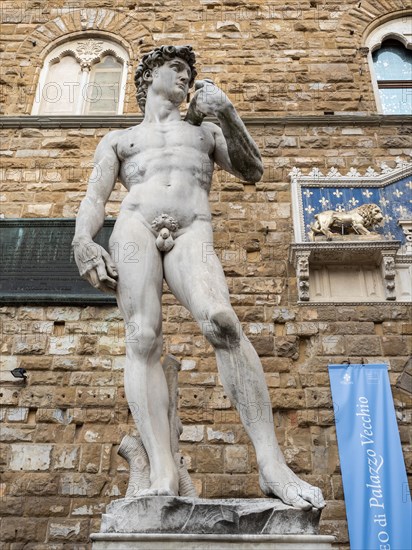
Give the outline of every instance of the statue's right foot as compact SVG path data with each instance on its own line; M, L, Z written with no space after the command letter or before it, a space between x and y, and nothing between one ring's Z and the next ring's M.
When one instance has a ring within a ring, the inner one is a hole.
M293 473L285 463L275 462L260 467L260 486L264 494L268 496L277 497L290 506L304 510L308 510L312 508L318 509L322 509L326 504L323 498L321 490L300 479L297 475Z

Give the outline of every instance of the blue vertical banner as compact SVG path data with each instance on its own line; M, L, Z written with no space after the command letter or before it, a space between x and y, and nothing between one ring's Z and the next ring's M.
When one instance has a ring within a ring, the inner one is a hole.
M412 509L405 468L389 379L387 365L383 364L328 365L334 406L336 427L351 550L412 550L412 529L411 525Z

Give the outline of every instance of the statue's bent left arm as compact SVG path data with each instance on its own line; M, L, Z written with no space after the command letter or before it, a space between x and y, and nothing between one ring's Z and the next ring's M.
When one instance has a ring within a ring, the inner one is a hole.
M216 116L220 123L221 129L211 123L204 123L210 125L213 129L216 144L215 148L214 159L218 165L246 182L255 183L261 179L263 172L263 167L259 150L233 105L224 92L210 81L204 80L196 82L197 91L194 96L189 111L199 114L199 123L203 116Z
M259 181L263 174L263 167L260 154L256 144L254 142L232 104L229 104L216 114L227 145L227 150L233 173L245 181L251 183L255 183ZM216 155L216 161L219 165L219 156L220 150L217 146Z

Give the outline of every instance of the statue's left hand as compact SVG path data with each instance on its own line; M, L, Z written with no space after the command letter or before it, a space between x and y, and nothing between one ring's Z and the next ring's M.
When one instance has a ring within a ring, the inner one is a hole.
M209 79L196 81L195 86L196 91L191 102L191 107L194 107L197 112L204 116L217 116L221 113L228 107L232 105L232 103L224 92Z

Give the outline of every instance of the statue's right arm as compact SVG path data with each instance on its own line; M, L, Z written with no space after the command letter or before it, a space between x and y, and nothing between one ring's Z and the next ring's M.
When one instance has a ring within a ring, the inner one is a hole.
M93 171L89 179L86 195L81 203L76 220L75 236L72 243L75 259L81 276L87 280L95 287L107 292L113 292L116 287L117 274L115 265L107 252L92 240L103 225L105 217L105 206L115 185L119 171L120 164L116 149L119 130L108 134L101 140L95 151Z
M116 182L119 170L119 160L115 149L117 141L117 136L118 132L110 132L101 140L96 149L94 157L93 170L89 179L86 195L81 203L76 220L76 226L74 242L84 239L92 240L102 226L105 218L105 205L108 200Z

